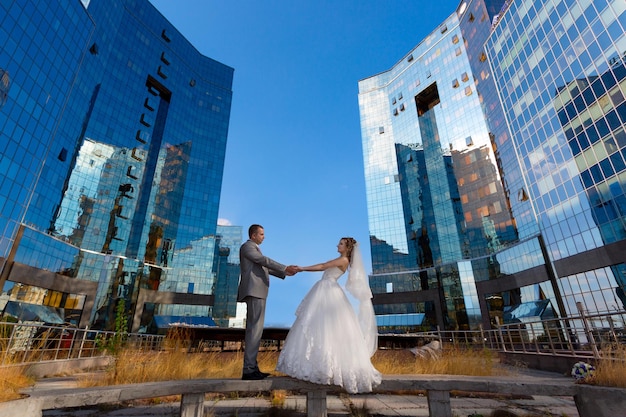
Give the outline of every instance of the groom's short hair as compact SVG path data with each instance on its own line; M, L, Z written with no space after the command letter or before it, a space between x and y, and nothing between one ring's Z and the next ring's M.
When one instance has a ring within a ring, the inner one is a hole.
M263 229L263 226L262 226L258 224L254 224L249 227L248 232L249 238L251 238L259 229Z

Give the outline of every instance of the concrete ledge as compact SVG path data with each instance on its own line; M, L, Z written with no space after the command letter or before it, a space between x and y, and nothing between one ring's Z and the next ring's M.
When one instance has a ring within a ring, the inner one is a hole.
M340 387L314 384L285 377L272 377L261 381L244 381L237 379L201 379L181 381L169 381L99 387L79 388L32 389L24 392L30 397L0 404L0 416L41 417L43 410L69 408L177 395L182 395L180 417L203 417L203 399L205 393L254 392L269 392L275 390L286 390L291 392L307 394L307 413L309 417L326 416L326 393L330 391L344 392ZM524 376L482 377L439 375L400 375L396 376L386 376L374 392L426 391L428 396L429 412L430 417L451 417L450 391L462 391L501 394L553 396L573 396L575 401L580 417L614 417L626 410L626 389L576 384L570 379L562 377L532 377Z
M114 362L114 358L111 356L102 356L100 357L78 358L62 360L44 361L33 363L29 363L21 365L14 365L23 367L26 371L27 374L36 378L44 378L53 375L70 374L77 371L84 371L90 369L102 369L110 365Z
M394 375L385 377L381 385L375 391L431 390L438 391L461 391L495 393L522 395L567 396L572 396L576 394L576 388L582 386L574 383L572 379L557 377L540 377L506 376L488 377L448 375Z
M516 366L523 364L529 368L558 373L569 374L574 364L579 361L583 361L595 364L595 359L591 356L574 356L570 353L561 355L549 353L541 354L534 352L525 353L521 352L507 352L499 351L498 356L501 363Z

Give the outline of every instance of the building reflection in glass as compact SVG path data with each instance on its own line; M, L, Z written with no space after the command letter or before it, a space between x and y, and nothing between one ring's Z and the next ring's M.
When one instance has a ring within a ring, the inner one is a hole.
M626 70L623 59L626 48L626 33L623 22L625 10L623 3L577 0L564 4L512 1L494 27L485 45L485 52L493 67L493 76L498 86L503 108L511 130L509 145L515 148L526 184L525 191L534 208L546 250L553 266L558 308L563 315L578 315L577 302L588 312L604 312L624 308L624 254L626 250L625 214L626 168L626 136L623 131L626 126Z
M114 329L117 307L123 302L131 331L147 328L154 314L209 316L213 308L222 273L232 276L237 268L224 265L217 221L232 95L233 69L202 55L147 1L114 0L110 2L11 2L0 5L0 26L9 28L7 48L0 50L3 74L11 74L11 87L19 80L19 99L7 83L0 93L9 95L0 110L0 140L8 144L3 154L8 176L0 181L0 198L5 209L0 213L0 309L10 302L27 302L58 309L64 319L82 327ZM17 26L9 21L18 15L30 20L42 15L55 17ZM27 56L15 53L17 49L35 51Z
M501 1L466 1L418 45L389 70L359 82L359 98L372 255L373 274L370 278L379 325L390 331L412 331L428 328L468 329L495 325L495 316L502 321L506 312L525 303L546 300L552 307L544 314L563 315L566 311L558 293L556 275L550 263L527 181L518 155L524 153L515 147L488 58L483 47L500 15L510 6Z

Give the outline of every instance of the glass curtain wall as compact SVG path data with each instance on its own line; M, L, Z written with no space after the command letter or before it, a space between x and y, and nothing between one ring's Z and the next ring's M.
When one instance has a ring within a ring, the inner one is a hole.
M553 263L566 314L578 315L576 303L580 302L588 312L601 312L625 309L624 289L626 282L625 270L626 206L626 104L624 98L626 91L626 5L623 1L589 0L549 1L512 1L496 22L485 47L512 135L508 142L518 155L527 187L525 191L537 215L547 252Z
M12 75L5 106L0 111L3 140L16 145L2 154L2 159L16 168L6 171L7 184L0 192L4 201L2 245L5 265L2 276L4 298L23 297L26 286L39 295L56 289L64 294L54 308L69 309L66 299L82 298L82 305L65 318L77 324L111 329L121 303L126 315L142 316L142 326L146 326L151 314L210 315L212 302L151 303L162 292L212 296L216 283L217 219L232 95L233 69L200 54L147 0L114 0L110 1L72 2L2 2L2 44L11 46L0 52L8 61L6 72ZM28 151L22 155L16 150L23 146Z

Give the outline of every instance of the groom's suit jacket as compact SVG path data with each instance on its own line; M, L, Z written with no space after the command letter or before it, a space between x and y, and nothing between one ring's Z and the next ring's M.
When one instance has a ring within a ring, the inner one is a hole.
M285 272L286 266L267 257L263 256L258 245L251 240L247 240L240 248L240 265L241 277L238 290L238 301L242 302L245 297L250 296L258 298L266 299L268 294L269 284L269 274L273 275L279 278L285 278L286 274Z

